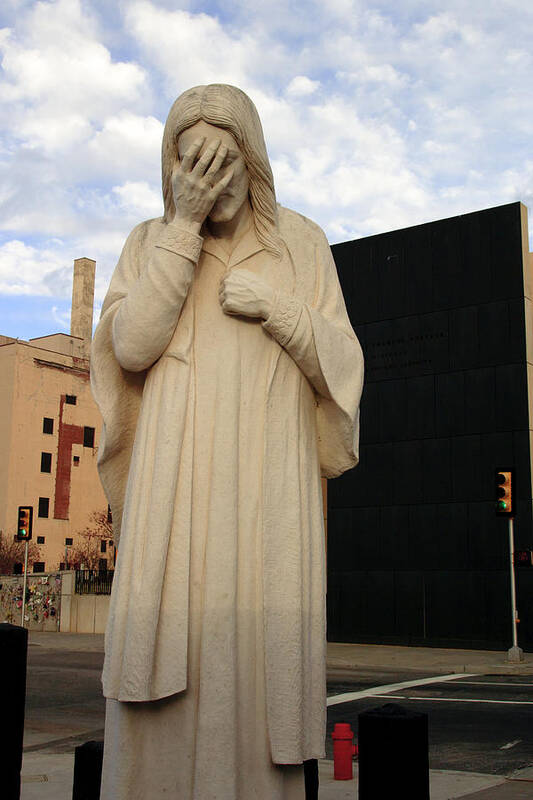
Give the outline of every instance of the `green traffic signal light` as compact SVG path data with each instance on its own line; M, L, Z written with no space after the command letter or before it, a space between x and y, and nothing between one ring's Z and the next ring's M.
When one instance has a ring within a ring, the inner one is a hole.
M19 507L18 512L17 539L19 541L27 541L31 540L32 536L33 507L29 506L27 507Z
M496 504L495 509L496 513L508 516L513 516L512 484L513 480L513 469L501 469L496 471L495 479L496 497Z

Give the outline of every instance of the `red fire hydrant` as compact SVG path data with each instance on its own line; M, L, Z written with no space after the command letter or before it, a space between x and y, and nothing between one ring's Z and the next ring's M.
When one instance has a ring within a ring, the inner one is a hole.
M353 779L353 772L352 757L357 753L357 748L353 741L354 735L349 723L336 723L332 736L334 744L334 780L349 780Z

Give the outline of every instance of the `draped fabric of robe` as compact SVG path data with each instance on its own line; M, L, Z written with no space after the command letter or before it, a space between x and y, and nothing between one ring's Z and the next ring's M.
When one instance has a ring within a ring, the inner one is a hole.
M144 223L131 233L114 273L92 347L92 388L105 421L99 455L100 474L111 505L119 548L107 631L103 684L108 703L103 798L142 797L143 780L160 780L160 792L178 798L302 798L302 778L288 765L323 756L325 728L325 572L320 476L334 477L357 463L358 409L362 383L362 356L346 312L329 246L319 227L280 206L279 229L286 248L280 261L266 252L250 229L229 257L215 240L206 237L198 266L160 246L166 226L160 219ZM267 321L223 314L218 298L219 282L228 269L253 270L277 291L275 308ZM132 768L141 737L152 775ZM167 761L158 761L158 739ZM174 764L162 769L175 752Z

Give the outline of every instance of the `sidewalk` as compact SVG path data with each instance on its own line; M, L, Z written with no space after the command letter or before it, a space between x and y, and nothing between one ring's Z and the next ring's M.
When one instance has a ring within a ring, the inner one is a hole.
M499 776L437 770L430 770L430 790L431 800L449 800L466 797L470 800L533 800L533 769L522 770L510 779ZM25 754L23 763L21 800L70 800L72 793L72 782L74 758L73 754L49 754L32 752ZM354 762L354 779L350 781L335 781L333 777L333 761L323 760L320 764L320 800L357 800L357 764Z
M531 800L533 796L533 769L520 771L528 774L512 780L499 776L438 770L430 770L430 794L431 800L451 800L466 797L470 800ZM322 760L319 765L320 781L319 800L357 800L357 764L354 762L354 779L350 781L335 781L333 775L333 761ZM375 800L382 800L376 796Z
M327 654L327 662L328 670L346 670L364 668L379 668L380 670L426 672L437 675L457 673L502 674L533 675L533 653L524 653L524 661L517 664L507 662L507 651L468 650L362 644L328 643Z
M525 653L523 662L514 664L507 661L507 651L495 651L451 649L363 644L328 643L327 652L327 660L328 670L346 670L362 668L379 668L380 670L426 672L433 674L448 674L464 672L472 672L482 674L519 674L533 675L533 653ZM104 652L104 634L80 634L31 631L29 635L29 646L47 649Z
M41 631L29 631L29 649L36 648L47 649L57 651L70 650L80 652L87 651L104 653L104 634L76 633L45 632Z

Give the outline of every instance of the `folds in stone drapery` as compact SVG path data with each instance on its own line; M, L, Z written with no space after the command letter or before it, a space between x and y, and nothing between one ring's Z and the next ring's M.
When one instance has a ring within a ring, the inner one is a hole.
M299 763L322 755L325 722L325 572L320 473L332 478L357 463L358 412L363 370L360 347L349 323L327 239L314 224L286 209L280 209L280 232L285 241L293 270L279 289L302 301L305 333L300 342L290 341L276 353L266 400L265 465L263 483L264 628L267 713L273 759L276 763ZM162 577L170 522L187 531L187 518L172 517L167 502L179 484L180 461L187 452L187 403L190 402L192 362L162 357L152 370L145 391L157 392L158 380L171 380L183 397L178 420L168 420L175 460L168 463L175 472L166 499L154 493L150 505L156 503L166 509L164 518L155 531L153 525L143 531L139 525L131 536L127 510L123 518L131 541L122 540L119 553L115 622L110 622L107 639L112 658L107 696L142 701L183 689L187 665L171 663L172 631L163 623L158 627L159 598L163 589L156 581L155 601L143 611L143 627L156 621L157 634L150 634L137 657L132 649L143 634L126 596L131 585L136 591L147 588L158 569ZM93 383L105 424L103 448L99 457L101 476L117 523L121 521L126 482L130 473L126 507L130 506L130 493L140 487L139 464L155 475L158 467L134 456L129 464L135 438L148 435L148 429L136 428L146 373L125 373L112 356L110 317L136 277L162 226L161 222L152 220L130 237L116 271L93 344ZM313 376L305 374L311 342L324 392L313 391ZM190 336L193 326L180 319L175 334ZM156 663L151 658L159 645L166 655ZM131 508L147 523L131 494ZM144 554L148 534L154 555ZM146 579L136 574L145 559ZM183 549L184 568L187 566L186 547ZM185 594L181 610L186 613Z

